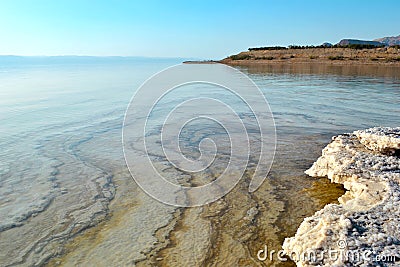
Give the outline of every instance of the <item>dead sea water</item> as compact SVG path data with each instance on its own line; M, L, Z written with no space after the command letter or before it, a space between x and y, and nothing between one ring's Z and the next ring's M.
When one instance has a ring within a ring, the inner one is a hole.
M268 177L256 192L248 193L249 178L255 167L250 163L244 177L230 193L216 202L197 208L179 208L162 204L148 196L135 184L126 167L122 152L121 129L125 110L133 93L147 78L166 67L179 63L178 59L102 58L1 58L0 63L0 158L0 266L19 265L106 265L213 266L230 265L234 266L293 265L275 260L259 261L256 253L266 245L269 249L279 250L284 238L293 235L303 218L311 215L326 204L334 202L344 192L341 187L329 183L327 179L310 178L303 173L316 159L332 135L378 125L387 126L399 126L400 80L391 69L347 71L345 66L326 69L279 67L240 67L260 88L270 104L277 128L277 148L274 162ZM221 147L215 168L198 175L179 174L159 158L158 167L183 184L201 185L215 178L225 166L230 145L225 142L223 129L208 122L193 123L182 132L184 141L183 150L188 156L198 157L198 143L205 137L216 138ZM225 96L224 92L198 85L187 88L189 92ZM178 103L189 96L183 90L167 99L165 107ZM166 112L162 106L153 114L156 118ZM150 134L150 139L155 147L158 140ZM232 99L233 105L240 105ZM247 113L242 110L243 119Z

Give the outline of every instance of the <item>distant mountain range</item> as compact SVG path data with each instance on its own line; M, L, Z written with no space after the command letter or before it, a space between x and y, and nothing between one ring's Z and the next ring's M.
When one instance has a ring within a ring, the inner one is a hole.
M384 44L387 46L389 46L400 45L400 35L398 36L386 37L380 38L373 40Z
M342 39L337 45L341 46L358 45L374 46L378 47L383 46L391 46L400 45L400 34L399 36L387 37L379 38L372 41L368 40L348 39ZM321 45L327 47L329 47L333 45L329 43L325 43Z

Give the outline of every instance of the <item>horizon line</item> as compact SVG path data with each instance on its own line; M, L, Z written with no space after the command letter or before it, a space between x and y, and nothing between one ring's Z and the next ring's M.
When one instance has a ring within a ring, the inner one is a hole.
M76 55L72 54L56 55L24 55L4 54L0 54L0 57L20 57L39 58L43 58L48 57L46 58L53 57L82 57L103 58L147 58L152 59L150 58L157 59L197 59L195 60L201 59L196 57L192 57L176 56L177 57L171 56L136 56L138 55L133 56L109 55Z

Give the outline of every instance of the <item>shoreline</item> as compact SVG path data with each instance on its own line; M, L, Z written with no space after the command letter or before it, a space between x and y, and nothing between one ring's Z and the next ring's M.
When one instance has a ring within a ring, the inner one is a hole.
M220 63L230 65L242 65L275 64L312 64L343 65L356 66L361 65L374 66L378 65L387 66L400 66L400 49L396 47L374 48L368 49L338 48L306 48L302 49L298 48L278 49L263 49L244 51L227 57L221 60L187 61L183 62L189 64L205 64Z
M338 65L389 65L400 66L400 49L396 47L387 47L383 48L362 49L344 48L309 48L303 49L295 48L272 50L265 49L244 51L221 60L219 62L231 65L240 64L247 61L254 64L271 62L272 63L287 63L291 64L296 63L320 63Z
M217 61L207 61L201 62L191 61L190 64L200 64L219 63L234 66L262 65L295 65L316 64L320 64L336 66L379 66L400 67L400 62L394 62L364 61L340 60L313 59L307 60L308 59L296 60L283 60L279 59L267 60L234 60L225 59ZM187 61L183 63L188 64Z

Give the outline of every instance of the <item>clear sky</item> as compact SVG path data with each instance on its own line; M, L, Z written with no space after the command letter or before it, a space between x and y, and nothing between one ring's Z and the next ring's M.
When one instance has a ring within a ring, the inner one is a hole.
M218 59L254 46L305 44L317 45L326 41L335 43L344 38L372 39L400 34L400 1L367 1L334 0L330 1L319 0L313 1L279 1L191 0L143 0L139 1L131 0L0 0L0 55L101 55L172 57L191 57L207 59Z

